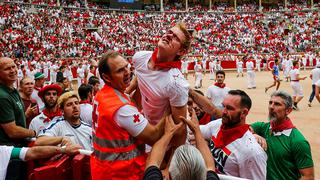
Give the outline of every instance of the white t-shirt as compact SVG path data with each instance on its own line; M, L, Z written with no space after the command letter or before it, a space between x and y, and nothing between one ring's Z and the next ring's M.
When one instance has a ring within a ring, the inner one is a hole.
M251 61L247 61L246 63L246 67L247 71L253 71L254 69L254 63Z
M237 68L239 69L243 68L243 61L237 61Z
M188 68L188 63L190 62L186 61L182 61L181 68L183 70L187 70Z
M316 84L317 82L320 78L320 68L316 68L311 71L312 77L312 84Z
M90 125L91 127L92 125L92 116L93 106L90 104L86 103L84 104L80 104L80 119L84 122Z
M228 87L221 88L214 85L210 85L208 89L206 95L215 106L220 109L223 109L222 103L225 97L228 93L230 90L230 88Z
M48 122L44 122L44 120L48 117L44 115L42 111L38 116L34 117L30 123L29 128L30 129L36 131L37 135L39 135L39 133L49 125L51 121L56 121L54 120L61 117L56 117L52 119L52 120Z
M250 179L266 179L266 173L267 155L258 143L253 135L249 130L241 137L226 146L222 149L214 147L214 141L213 143L212 136L216 138L223 120L219 119L218 120L212 121L205 125L201 125L200 129L203 136L206 140L210 140L210 144L209 147L215 160L216 168L218 172L233 176Z
M291 69L289 73L290 75L291 80L297 80L297 75L299 75L300 74L299 69Z
M131 135L135 137L139 135L144 129L147 125L148 124L148 120L144 118L144 116L140 113L136 107L129 105L125 105L118 109L118 110L115 114L115 120L119 126L127 130Z
M7 168L10 160L11 154L13 147L14 146L0 146L0 163L1 161L0 166L0 179L3 180L5 179L7 171Z
M142 104L143 110L145 117L149 120L151 124L157 124L163 115L163 114L170 105L176 107L180 107L186 105L188 98L189 84L184 78L180 71L176 68L172 68L169 70L159 70L155 71L148 68L148 63L153 51L141 51L136 53L133 57L133 65L135 69L139 87L142 97Z
M211 61L209 63L209 69L212 70L215 68L215 64Z
M87 124L81 121L81 124L77 126L72 126L68 121L64 120L64 117L62 117L55 120L56 121L51 121L50 125L46 128L40 132L39 137L44 136L58 137L59 136L69 137L73 143L81 145L84 149L88 150L92 150L92 128Z

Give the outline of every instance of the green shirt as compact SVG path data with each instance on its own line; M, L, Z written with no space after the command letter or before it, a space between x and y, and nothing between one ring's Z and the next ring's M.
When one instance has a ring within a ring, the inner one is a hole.
M16 125L22 127L26 128L26 119L24 109L23 101L22 101L18 92L16 89L12 89L4 85L0 84L0 124L3 124L15 121ZM10 139L3 129L1 127L0 129L0 144L9 145L15 145L19 146L19 144L23 142L22 141Z
M308 142L300 132L300 131L295 128L291 129L291 133L286 135L285 134L275 135L271 132L270 127L270 123L256 122L251 125L255 133L265 138L268 146L267 151L268 158L267 163L267 180L289 180L299 179L301 176L299 169L314 167L313 163L310 146Z

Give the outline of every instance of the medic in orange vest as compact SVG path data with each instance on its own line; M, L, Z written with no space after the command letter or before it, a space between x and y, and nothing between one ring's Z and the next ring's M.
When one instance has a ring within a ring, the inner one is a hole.
M102 56L98 66L100 75L106 84L96 95L94 100L93 115L93 143L94 151L91 157L91 171L93 180L102 179L110 179L115 180L119 179L134 180L142 179L146 162L145 143L151 145L155 143L163 134L164 117L157 126L151 126L124 92L126 88L130 85L130 71L128 67L128 62L116 52L110 52Z

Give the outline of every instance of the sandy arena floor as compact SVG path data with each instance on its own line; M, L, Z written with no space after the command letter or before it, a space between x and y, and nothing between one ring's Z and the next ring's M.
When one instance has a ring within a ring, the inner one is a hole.
M311 70L303 71L302 69L301 74L303 76L308 76L307 80L301 81L304 91L303 91L305 96L297 106L301 109L298 111L293 111L289 116L292 120L294 124L304 135L311 145L313 159L315 166L315 179L320 179L320 155L319 151L320 147L320 104L315 98L313 102L312 107L308 107L307 103L312 89L311 82L309 75ZM267 114L268 110L267 108L268 102L270 95L276 88L270 89L267 93L263 92L265 87L271 85L273 81L272 77L271 72L256 72L256 79L257 89L247 89L247 78L245 73L243 77L236 78L236 72L232 72L228 71L230 72L226 72L226 79L225 81L228 87L232 89L240 89L246 91L252 99L253 103L251 110L247 118L247 122L250 123L257 121L267 121ZM209 80L209 74L207 73L204 78L203 83L203 87L200 89L205 93L208 87L213 84L213 80ZM281 81L280 89L289 92L291 95L292 91L289 82ZM194 79L193 74L189 74L188 77L191 87L194 87Z

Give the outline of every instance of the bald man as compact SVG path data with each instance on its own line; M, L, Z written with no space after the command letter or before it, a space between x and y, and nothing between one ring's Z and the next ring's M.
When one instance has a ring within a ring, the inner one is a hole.
M0 60L0 111L1 116L0 121L1 128L0 129L0 145L13 145L17 147L21 147L26 145L25 138L32 137L36 136L33 130L26 129L26 119L25 115L23 102L18 92L14 87L14 83L16 82L17 78L17 67L13 60L9 58L2 57Z

